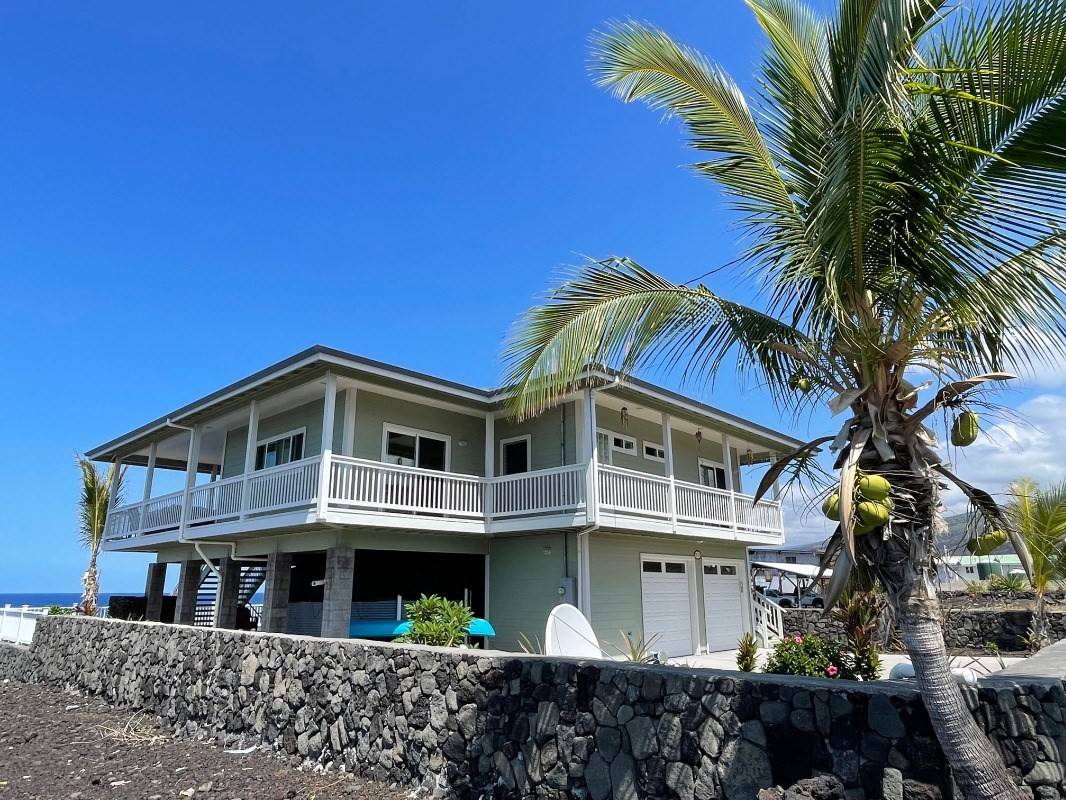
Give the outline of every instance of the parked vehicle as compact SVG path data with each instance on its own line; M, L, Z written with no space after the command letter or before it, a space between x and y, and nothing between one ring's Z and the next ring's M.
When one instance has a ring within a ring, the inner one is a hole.
M801 608L809 608L820 609L824 608L824 599L816 592L807 592L801 597L799 602Z

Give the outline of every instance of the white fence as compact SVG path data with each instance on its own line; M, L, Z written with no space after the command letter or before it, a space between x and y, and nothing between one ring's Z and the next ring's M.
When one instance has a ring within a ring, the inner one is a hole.
M411 467L404 467L356 458L335 456L332 461L329 499L330 505L462 517L480 517L483 513L483 481L480 477Z
M781 607L758 591L751 591L752 603L753 627L763 647L770 647L782 638L784 629L783 613Z
M37 619L48 614L48 608L26 606L16 607L9 604L0 608L0 641L11 642L19 644L30 644L36 625Z
M569 511L585 505L587 467L582 464L575 465L504 476L493 479L491 483L493 517L501 517Z

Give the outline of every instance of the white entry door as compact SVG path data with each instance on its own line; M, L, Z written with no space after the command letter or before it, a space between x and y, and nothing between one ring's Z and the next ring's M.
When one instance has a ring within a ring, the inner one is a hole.
M745 621L747 612L744 600L744 586L740 562L703 558L703 580L708 652L734 649L746 629Z
M695 561L690 558L641 554L641 585L644 635L646 641L650 642L650 649L659 652L665 657L673 657L689 655L695 652L695 638L693 634L693 622L695 618L692 607Z

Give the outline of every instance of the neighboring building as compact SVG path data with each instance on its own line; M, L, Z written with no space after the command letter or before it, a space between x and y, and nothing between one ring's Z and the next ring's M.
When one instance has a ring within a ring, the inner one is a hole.
M965 545L974 535L976 521L971 514L964 513L945 518L946 532L937 539L939 555L937 563L937 576L939 587L946 590L961 590L966 588L967 584L1013 573L1025 575L1020 559L1009 540L987 556L970 555Z
M797 601L801 589L811 582L809 577L804 578L799 573L805 575L810 571L801 569L793 573L789 568L797 565L801 567L819 567L828 540L776 547L756 546L748 548L748 557L752 567L753 581L756 587L775 588L783 594L797 595Z
M505 391L476 389L317 345L93 449L91 459L147 467L143 497L108 514L104 549L155 553L147 584L148 618L158 619L167 564L179 564L177 622L235 627L241 609L262 586L265 598L259 629L340 637L364 631L372 620L395 620L402 603L427 592L464 600L498 630L492 648L516 649L520 634L540 639L548 611L561 601L574 602L586 613L602 641L618 644L620 631L657 640L657 648L671 656L731 648L752 622L745 559L749 544L780 545L783 540L781 510L776 498L753 505L740 486L740 464L762 463L799 445L792 438L631 377L593 368L582 376L581 390L530 422L516 423L507 418ZM155 497L153 486L160 470L184 471L184 490Z

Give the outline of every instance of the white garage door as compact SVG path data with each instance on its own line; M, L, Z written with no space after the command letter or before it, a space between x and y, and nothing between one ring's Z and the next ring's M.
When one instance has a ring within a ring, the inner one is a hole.
M711 652L736 648L739 639L745 631L745 609L742 578L737 563L709 560L705 558L703 562L703 580L708 648Z
M641 582L644 636L646 641L651 641L651 649L660 652L666 657L674 657L692 654L695 650L692 633L692 619L690 586L694 562L686 559L641 555Z

